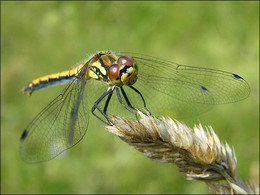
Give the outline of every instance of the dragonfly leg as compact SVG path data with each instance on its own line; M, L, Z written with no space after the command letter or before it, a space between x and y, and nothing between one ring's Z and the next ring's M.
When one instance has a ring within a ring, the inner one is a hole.
M124 98L125 99L128 106L133 109L137 109L133 107L130 102L123 88L124 87L120 87L122 93Z
M107 115L106 111L107 113L107 108L113 93L113 92L109 94L104 107L103 112L106 116Z
M151 115L150 111L147 109L145 100L144 99L141 93L142 92L140 92L135 88L132 86L129 87L135 91L135 92L139 94L143 102L144 106L144 107L149 114L150 115Z
M120 95L119 89L117 87L116 90L118 99L122 106L132 113L137 117L137 116L136 112L135 112L129 108L124 104ZM136 108L133 107L132 106L129 101L123 89L121 88L122 93L129 107L133 108L134 109Z
M91 110L92 114L102 122L107 125L107 124L110 125L111 125L111 124L108 119L108 116L99 108L98 104L108 95L109 95L105 105L105 108L103 110L106 112L107 107L110 99L112 95L114 88L110 87L112 88L110 88L103 93L101 97L97 100ZM99 117L94 113L95 109L98 109L101 114L107 119L107 122L106 122Z

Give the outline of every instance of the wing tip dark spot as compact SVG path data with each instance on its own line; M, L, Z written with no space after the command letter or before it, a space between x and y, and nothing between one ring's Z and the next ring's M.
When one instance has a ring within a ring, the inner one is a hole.
M239 80L245 80L243 78L236 74L232 74L232 78Z
M22 134L21 138L19 139L22 141L24 141L28 134L28 130L26 128Z
M207 93L210 91L206 90L208 89L203 86L200 86L200 90Z

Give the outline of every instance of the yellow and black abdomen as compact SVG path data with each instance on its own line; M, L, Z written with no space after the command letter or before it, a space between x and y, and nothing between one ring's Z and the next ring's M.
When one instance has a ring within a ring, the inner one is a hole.
M56 85L65 84L71 81L76 77L78 73L84 65L85 64L81 64L76 67L72 69L61 72L46 75L33 80L25 87L22 90L23 93L28 95L29 96L30 96L32 92L40 89Z
M30 96L32 92L40 89L48 87L67 83L71 81L75 78L77 77L80 79L92 79L101 80L108 83L109 81L107 71L110 66L117 60L116 56L110 52L101 52L96 55L95 55L84 63L83 63L72 69L61 72L56 73L43 76L33 80L27 86L22 89L22 92Z

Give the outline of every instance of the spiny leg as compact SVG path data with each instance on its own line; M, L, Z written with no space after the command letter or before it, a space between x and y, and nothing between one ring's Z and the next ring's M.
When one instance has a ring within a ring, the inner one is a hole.
M129 108L124 104L120 95L119 89L117 87L116 90L118 99L122 106L132 113L137 117L137 115L134 111Z
M137 109L133 107L130 102L123 88L124 87L120 87L122 93L124 98L125 99L128 106L133 109Z
M114 90L114 89L115 88L111 87L105 91L102 95L94 104L94 105L91 110L92 114L102 122L107 125L107 124L110 125L112 124L110 123L106 114L102 112L102 111L99 107L98 105L107 95L112 96L109 94L112 94ZM94 113L95 109L98 109L101 114L107 119L107 123L104 121ZM107 102L106 100L106 104L105 107L109 106L107 105L109 101ZM109 100L111 98L110 96ZM106 112L105 108L104 109Z
M129 87L135 91L135 92L139 94L144 104L144 107L149 114L150 115L151 115L150 111L147 109L145 100L144 99L141 93L142 92L140 92L135 88L132 86Z
M109 94L104 107L103 112L106 116L107 115L106 111L107 113L107 108L113 93L113 90L112 93Z

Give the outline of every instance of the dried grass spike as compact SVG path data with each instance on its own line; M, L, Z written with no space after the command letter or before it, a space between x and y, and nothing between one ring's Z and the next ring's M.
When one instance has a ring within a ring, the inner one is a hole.
M106 130L118 136L124 141L138 150L151 159L156 161L176 164L187 179L204 181L208 186L211 193L250 193L260 191L255 184L249 183L244 184L240 178L235 175L237 165L237 161L234 150L231 149L227 142L223 145L211 126L207 127L204 129L201 124L197 125L192 129L179 121L169 118L161 117L161 121L155 117L146 115L138 111L138 115L141 117L140 121L135 121L117 117L111 117L110 120L113 126L106 126Z

